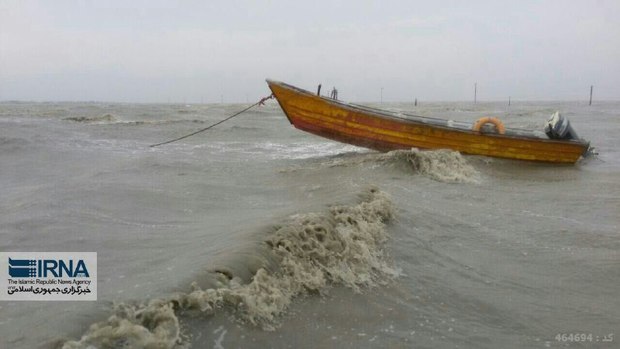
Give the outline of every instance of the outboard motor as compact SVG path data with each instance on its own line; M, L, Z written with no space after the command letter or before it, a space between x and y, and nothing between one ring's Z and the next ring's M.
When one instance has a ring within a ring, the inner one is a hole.
M568 119L564 117L557 111L551 116L545 128L545 132L549 138L554 139L560 139L564 140L575 139L580 139L576 133L572 128Z

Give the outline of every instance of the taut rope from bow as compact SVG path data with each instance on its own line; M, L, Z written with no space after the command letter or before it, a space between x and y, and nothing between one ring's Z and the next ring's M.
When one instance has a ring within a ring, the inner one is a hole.
M226 118L209 126L181 137L156 144L150 145L150 147L156 147L162 145L167 144L178 141L208 130L233 118L245 112L258 105L263 105L268 100L274 98L273 94L270 95L259 100L259 101L252 105Z

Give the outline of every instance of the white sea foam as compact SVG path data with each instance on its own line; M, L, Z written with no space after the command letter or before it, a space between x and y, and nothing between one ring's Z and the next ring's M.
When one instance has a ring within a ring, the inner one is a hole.
M323 293L329 285L340 284L359 292L362 288L376 285L398 275L385 259L382 246L387 239L385 224L393 215L392 203L386 194L372 187L363 193L361 203L350 206L332 206L327 213L307 213L294 215L284 224L274 230L265 241L269 251L278 261L276 268L260 267L248 284L229 272L215 272L218 287L203 289L194 284L191 292L177 294L164 299L154 299L143 305L118 304L114 314L105 321L92 325L80 340L66 342L62 348L69 349L94 347L99 348L179 348L187 345L181 334L179 315L187 311L209 315L223 308L234 310L237 320L259 326L267 330L273 330L278 323L278 316L285 312L295 297L304 294ZM220 344L226 332L222 332L216 342Z
M386 153L376 153L362 154L351 157L343 157L329 160L322 165L332 167L358 165L365 163L370 163L394 165L404 165L415 173L422 175L441 182L460 182L475 183L479 181L479 172L472 166L468 162L459 152L448 150L430 150L422 151L414 148L409 150L397 150Z

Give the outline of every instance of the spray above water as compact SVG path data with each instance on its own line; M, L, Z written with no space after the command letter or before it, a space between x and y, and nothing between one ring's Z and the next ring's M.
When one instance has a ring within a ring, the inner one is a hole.
M404 162L411 165L415 172L441 182L467 182L471 183L476 182L479 174L466 160L459 152L448 150L422 151L415 149L409 150L398 150L383 154L382 161L391 161Z
M405 166L407 170L413 170L413 172L427 177L437 181L451 183L457 182L476 183L479 181L479 172L472 166L467 161L459 152L448 150L429 150L423 151L413 148L409 150L397 150L386 153L379 153L357 154L353 157L339 158L330 160L322 165L332 167L359 165L366 163L382 165Z
M80 340L66 342L62 347L66 349L83 348L185 348L188 344L181 334L179 316L187 312L209 315L224 309L232 310L239 321L257 325L267 330L276 329L278 316L283 314L296 297L306 294L323 294L330 285L343 285L359 293L362 288L384 283L399 274L387 263L382 247L388 237L385 228L385 223L393 217L393 206L387 195L373 187L363 193L361 203L350 206L344 205L331 207L327 213L311 213L297 214L271 232L264 242L267 246L266 252L277 261L275 266L259 268L248 284L239 277L227 271L215 272L217 287L203 289L194 284L191 292L174 295L165 299L151 300L148 304L136 306L124 304L118 305L114 314L105 321L92 325Z

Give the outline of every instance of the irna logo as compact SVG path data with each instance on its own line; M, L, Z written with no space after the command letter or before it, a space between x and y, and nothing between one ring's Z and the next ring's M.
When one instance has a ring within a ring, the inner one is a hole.
M66 277L76 278L74 277L90 277L86 264L83 259L13 259L9 257L8 260L9 276L17 278L53 277L59 278Z

